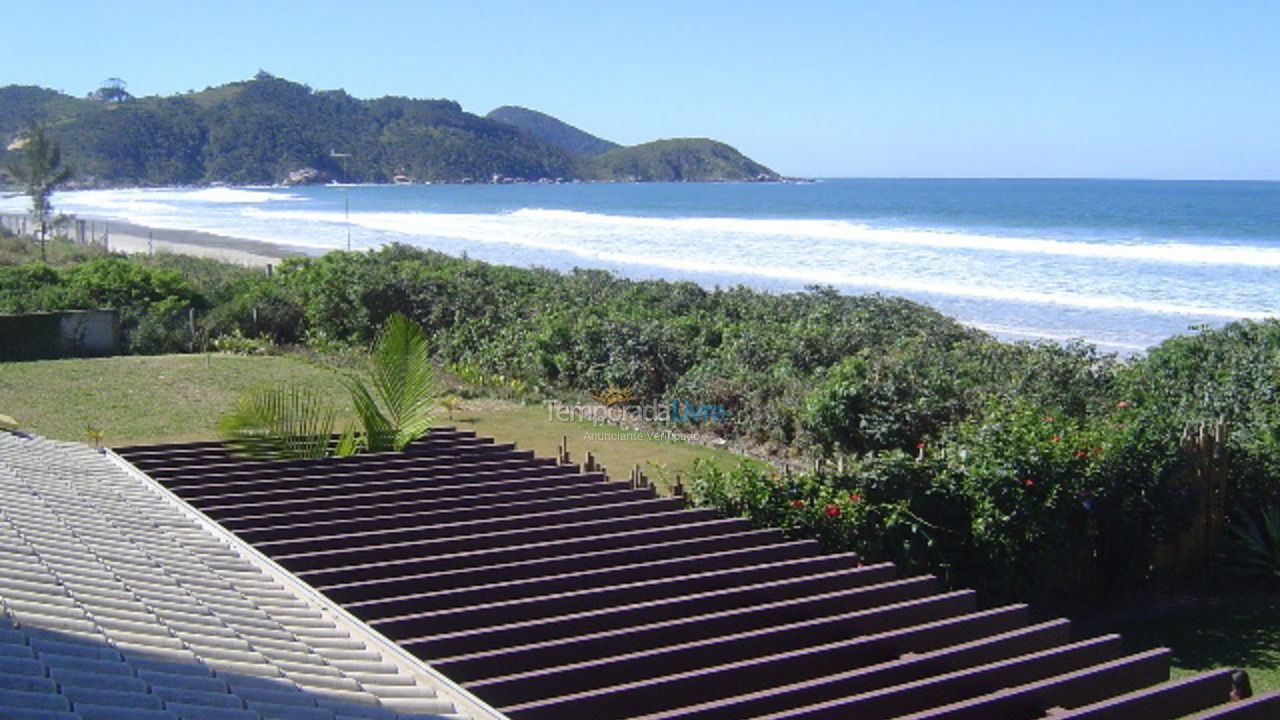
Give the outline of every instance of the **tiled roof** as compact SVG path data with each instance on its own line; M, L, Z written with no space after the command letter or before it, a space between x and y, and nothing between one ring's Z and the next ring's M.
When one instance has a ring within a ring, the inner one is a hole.
M84 446L0 433L0 718L7 720L221 720L373 718L500 718L335 606L113 456Z
M1218 720L1280 717L1280 694L1226 705L1231 686L1230 669L1169 682L1170 654L1165 649L1126 655L1117 635L1078 640L1065 619L1033 623L1025 605L979 609L972 591L942 592L933 577L900 578L891 564L863 565L852 555L821 555L812 541L789 541L779 534L619 483L465 433L443 429L414 444L408 453L291 462L249 462L233 459L214 443L126 449L121 453L168 487L411 652L516 720L734 720L922 718L1031 720L1045 717L1168 720L1201 711Z

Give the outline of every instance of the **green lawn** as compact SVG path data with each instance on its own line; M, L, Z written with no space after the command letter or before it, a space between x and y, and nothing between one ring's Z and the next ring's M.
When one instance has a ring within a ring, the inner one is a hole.
M107 446L216 438L218 419L243 391L292 380L331 393L344 404L346 395L337 372L290 357L252 357L215 354L197 355L140 356L13 363L0 363L0 413L16 418L24 429L52 438L85 441L88 425L103 429ZM635 463L656 481L663 467L668 475L686 470L697 457L723 464L738 462L738 456L723 451L682 443L625 437L617 427L550 420L544 407L493 400L470 400L456 414L452 423L553 457L562 436L567 436L573 462L581 462L590 449L615 479L625 479ZM441 409L439 423L451 424Z
M1164 610L1139 619L1130 618L1110 624L1106 629L1123 634L1130 650L1138 651L1160 646L1170 648L1173 653L1174 676L1178 677L1222 667L1235 667L1248 670L1255 693L1280 689L1280 595L1246 594L1207 602L1198 602L1185 608Z
M728 452L686 443L648 437L636 437L636 433L613 426L582 422L568 422L551 419L545 406L525 406L509 404L505 407L493 407L494 402L468 402L455 416L454 425L475 429L478 434L517 441L521 447L532 449L540 455L554 456L563 438L566 442L573 462L582 462L587 451L591 452L614 479L625 479L634 465L639 465L648 478L663 487L678 473L685 471L700 457L726 467L741 461L741 457Z
M218 419L243 391L288 380L338 392L342 391L336 373L284 357L250 357L223 355L169 355L0 363L0 413L15 417L23 428L52 438L84 441L86 426L93 425L105 431L104 444L112 445L215 438Z

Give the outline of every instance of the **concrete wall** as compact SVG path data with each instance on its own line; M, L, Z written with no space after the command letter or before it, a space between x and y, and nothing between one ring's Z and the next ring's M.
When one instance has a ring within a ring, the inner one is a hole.
M121 348L121 335L119 315L116 310L85 310L7 315L0 315L0 361L42 359L110 355L119 353Z

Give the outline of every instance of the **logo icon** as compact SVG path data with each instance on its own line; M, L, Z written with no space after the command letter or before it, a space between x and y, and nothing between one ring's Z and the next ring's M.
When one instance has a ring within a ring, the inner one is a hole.
M606 407L623 406L637 404L641 401L640 397L633 394L635 385L631 385L620 388L611 384L605 391L598 395L592 395L592 398Z

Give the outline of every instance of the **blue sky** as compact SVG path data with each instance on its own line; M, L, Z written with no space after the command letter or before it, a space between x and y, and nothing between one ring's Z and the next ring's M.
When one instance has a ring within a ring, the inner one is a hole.
M123 77L134 94L168 94L250 77L260 69L322 89L343 88L362 98L387 94L452 98L479 115L506 103L545 111L624 145L662 137L709 136L724 140L781 172L794 175L880 177L1033 177L1280 178L1280 2L1243 0L1192 2L1063 1L703 2L458 2L287 2L59 1L13 3L4 14L10 37L39 27L47 53L28 35L0 67L0 83L38 84L82 96L111 76Z

